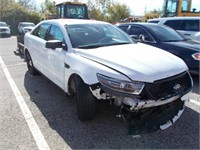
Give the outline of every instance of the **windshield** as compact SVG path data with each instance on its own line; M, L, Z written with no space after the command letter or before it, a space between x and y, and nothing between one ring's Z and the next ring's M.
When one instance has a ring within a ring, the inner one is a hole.
M178 0L165 0L163 4L163 17L168 17L166 16L170 17L175 16L177 14L178 4Z
M25 27L34 27L36 25L32 23L23 23L22 26Z
M124 44L128 44L133 43L132 39L127 35L124 33L119 29L109 24L79 24L75 25L67 25L66 28L69 35L72 45L72 47L77 48L95 48L104 46L117 45Z
M8 25L4 22L0 22L0 27L7 27Z
M185 40L181 35L174 30L166 26L150 26L149 29L154 36L160 41L164 42L181 41Z
M87 18L87 13L86 15L87 10L85 9L87 9L85 5L77 5L73 4L73 5L68 4L67 6L66 4L66 12L67 10L66 14L67 12L66 16L69 18Z

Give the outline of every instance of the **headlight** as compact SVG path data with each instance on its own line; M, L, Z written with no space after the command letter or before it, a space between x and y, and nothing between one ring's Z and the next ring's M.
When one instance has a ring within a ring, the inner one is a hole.
M194 59L200 61L200 53L194 53L192 56Z
M129 81L131 82L122 80L112 78L99 74L97 74L97 77L100 83L104 86L113 90L124 93L131 94L139 95L143 89L145 85L145 84L141 82Z

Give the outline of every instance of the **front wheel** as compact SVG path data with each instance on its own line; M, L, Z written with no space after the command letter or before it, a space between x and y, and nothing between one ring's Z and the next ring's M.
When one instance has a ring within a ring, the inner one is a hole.
M76 77L75 81L76 89L76 96L77 106L77 110L78 116L81 121L85 121L94 119L95 117L95 98L92 94L88 86L89 85L86 85L80 77Z
M35 68L33 64L33 62L29 52L27 50L25 56L26 56L26 60L27 66L29 72L33 75L37 75L38 73L38 72Z

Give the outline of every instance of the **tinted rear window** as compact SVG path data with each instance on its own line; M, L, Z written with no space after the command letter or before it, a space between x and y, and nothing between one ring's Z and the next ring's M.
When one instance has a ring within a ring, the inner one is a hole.
M184 28L185 31L197 31L197 33L200 29L198 28L200 28L199 24L200 26L199 22L200 20L183 20L182 24Z
M119 28L126 32L127 32L127 30L128 26L118 26Z
M196 31L196 32L200 31L200 25L199 27L200 23L199 24L200 20L196 20L198 19L194 20L169 20L164 23L166 25L176 30L192 31Z
M169 20L165 22L164 25L166 25L176 30L183 30L183 27L181 25L181 20Z

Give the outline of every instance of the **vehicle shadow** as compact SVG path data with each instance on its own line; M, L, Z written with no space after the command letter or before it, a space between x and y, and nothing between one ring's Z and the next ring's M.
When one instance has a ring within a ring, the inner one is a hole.
M47 121L49 125L53 130L57 132L60 137L73 149L199 149L199 113L189 108L187 108L179 120L171 127L166 130L145 134L138 136L134 136L128 135L128 131L126 123L118 118L116 118L117 112L115 108L106 104L106 102L99 102L97 108L97 115L95 119L91 121L83 122L79 121L76 112L76 105L75 101L71 100L67 100L63 91L50 81L42 75L38 76L33 76L26 72L24 80L24 86L30 97L29 104L31 100L38 108ZM42 124L40 127L43 133L44 131L49 130L47 125L43 127ZM48 137L49 143L50 146L57 143L52 142L54 137L49 140L50 136Z

